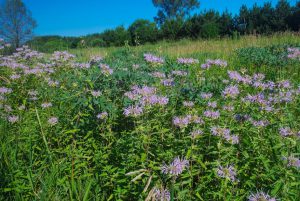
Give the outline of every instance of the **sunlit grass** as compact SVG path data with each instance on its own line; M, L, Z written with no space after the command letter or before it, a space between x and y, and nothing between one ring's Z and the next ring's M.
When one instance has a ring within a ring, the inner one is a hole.
M152 51L165 55L172 57L186 56L190 56L195 54L204 53L214 53L226 58L230 57L236 49L244 47L253 46L261 47L269 45L274 45L294 43L300 43L300 37L299 33L284 32L286 33L278 33L271 36L255 36L253 35L243 36L239 39L226 38L218 39L210 39L206 40L202 39L197 40L183 39L179 41L171 42L166 41L162 41L156 44L147 44L139 46L131 47L133 51L141 52ZM98 47L100 48L87 48L71 50L69 51L72 53L85 58L90 58L90 56L97 55L106 56L121 48L115 47L104 48Z

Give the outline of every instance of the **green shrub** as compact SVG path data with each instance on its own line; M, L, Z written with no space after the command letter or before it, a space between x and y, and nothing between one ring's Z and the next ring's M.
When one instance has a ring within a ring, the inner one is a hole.
M285 44L287 45L275 45L264 47L250 47L238 49L236 52L237 57L241 64L247 66L254 66L258 67L262 66L273 67L281 67L286 66L296 61L287 58L288 53L287 50L288 47L295 47L300 46L295 44L289 45Z

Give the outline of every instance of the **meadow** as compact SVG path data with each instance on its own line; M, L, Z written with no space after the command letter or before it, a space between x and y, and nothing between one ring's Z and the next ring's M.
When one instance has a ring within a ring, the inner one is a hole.
M300 196L300 161L299 157L300 117L300 33L283 33L270 36L244 36L239 39L183 40L176 42L163 42L133 47L128 45L123 47L76 49L45 54L32 50L25 46L19 49L12 55L2 55L0 59L0 200L143 200L148 201L191 200L214 201L221 200L248 201L298 201ZM6 45L2 42L0 51L4 54Z

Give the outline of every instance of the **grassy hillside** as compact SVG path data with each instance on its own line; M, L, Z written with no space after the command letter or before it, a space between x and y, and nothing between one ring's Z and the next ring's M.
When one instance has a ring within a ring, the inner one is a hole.
M156 44L151 44L134 47L130 47L130 50L134 52L145 52L149 51L154 52L172 57L187 56L199 55L207 53L229 58L233 54L235 49L252 46L261 47L272 45L291 44L300 43L300 33L298 34L287 32L283 33L279 33L271 36L250 36L252 35L243 36L239 39L235 39L228 38L208 40L182 40L175 42L160 42ZM100 55L105 56L121 49L113 46L109 48L98 48L74 49L69 50L74 54L88 58L94 55Z

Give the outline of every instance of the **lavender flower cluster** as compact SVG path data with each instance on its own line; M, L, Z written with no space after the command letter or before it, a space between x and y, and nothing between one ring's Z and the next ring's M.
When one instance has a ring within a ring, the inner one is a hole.
M187 72L183 71L176 70L178 71L172 71L171 73L172 75L181 76L187 76Z
M65 62L75 58L75 56L71 54L66 51L55 51L52 55L51 60L57 61L61 61Z
M196 115L187 115L182 117L175 116L173 119L173 124L178 127L181 128L187 127L188 125L192 123L199 124L204 124L204 121L201 119L202 118Z
M236 135L232 135L230 134L230 130L225 128L222 128L218 126L212 126L210 130L212 135L221 137L227 141L228 142L232 144L238 144L239 142L239 137Z
M287 161L288 164L286 164L290 167L293 167L300 168L300 159L293 156L288 156L290 157L283 157L283 160Z
M113 69L110 68L109 65L104 64L100 64L99 66L101 70L102 73L107 76L113 74Z
M167 165L163 165L161 169L162 171L162 173L177 176L183 172L189 165L189 161L184 158L180 159L180 157L176 157L171 164Z
M131 106L127 108L123 111L125 116L129 116L131 114L136 114L132 116L137 116L141 114L142 114L143 110L144 107L149 106L156 106L154 105L162 106L167 105L169 101L169 98L165 96L161 96L156 94L157 89L154 87L144 86L140 87L135 85L130 89L132 90L127 92L123 95L133 101L137 101L136 106Z
M148 53L144 54L144 57L145 61L150 62L148 63L158 64L162 64L164 63L164 59L160 57L158 57L152 54Z
M235 85L232 85L228 86L223 90L222 95L226 98L236 98L239 94L240 93L238 87Z
M216 66L223 67L227 67L227 65L228 65L226 61L219 59L213 60L209 59L205 61L207 62L201 65L202 70L203 69L208 69L212 66L214 65Z
M97 115L97 119L99 119L103 120L107 118L108 117L108 113L106 112L102 112Z
M277 199L273 198L267 194L263 192L258 192L255 194L251 194L248 199L250 201L277 201L275 200Z
M130 106L124 109L123 114L126 116L131 116L135 117L139 116L143 114L143 107L136 105L135 106L133 105Z
M288 56L287 57L291 59L298 59L300 62L300 48L290 48L286 49L288 50Z
M187 64L185 65L191 64L195 64L199 63L199 60L198 59L190 58L178 58L177 61L177 63L182 64Z
M219 166L217 170L217 173L219 177L228 179L232 182L238 181L237 180L236 176L237 174L235 169L232 165L228 165L224 167L223 166Z
M159 189L160 188L155 188L154 192L155 196L155 199L158 201L169 201L171 200L171 196L169 190L161 188Z

